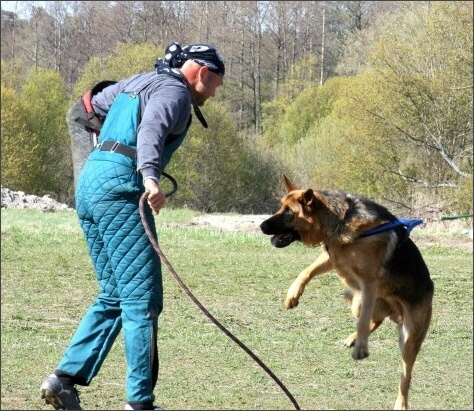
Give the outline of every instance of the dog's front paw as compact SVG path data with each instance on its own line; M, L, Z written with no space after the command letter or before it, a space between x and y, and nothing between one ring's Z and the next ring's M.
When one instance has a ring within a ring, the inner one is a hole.
M299 299L303 292L303 290L299 285L298 283L293 283L289 289L287 293L287 296L285 300L285 306L288 310L297 306L299 302Z
M361 360L369 356L369 353L367 345L359 345L356 343L353 351L352 354L353 359L357 360Z
M299 301L299 297L295 296L291 297L286 296L288 297L285 299L285 303L284 303L286 308L289 309L295 308L298 305Z

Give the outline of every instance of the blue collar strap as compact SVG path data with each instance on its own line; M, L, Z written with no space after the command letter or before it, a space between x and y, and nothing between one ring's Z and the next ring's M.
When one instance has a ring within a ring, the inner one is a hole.
M386 231L402 226L406 227L406 234L409 235L413 228L419 224L423 223L423 219L409 219L399 218L392 221L370 230L365 232L358 237L360 238L376 234L382 232Z

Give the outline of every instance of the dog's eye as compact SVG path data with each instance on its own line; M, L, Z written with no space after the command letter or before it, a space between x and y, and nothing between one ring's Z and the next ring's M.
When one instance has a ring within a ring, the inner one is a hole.
M284 213L287 216L292 216L294 214L292 210L289 208L285 208Z

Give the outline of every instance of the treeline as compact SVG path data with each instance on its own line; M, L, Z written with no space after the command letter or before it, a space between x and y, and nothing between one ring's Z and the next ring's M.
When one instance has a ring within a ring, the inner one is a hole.
M472 2L264 1L127 1L113 2L57 1L53 2L16 2L15 12L2 10L1 42L2 66L2 186L39 195L50 194L61 201L74 203L70 143L64 116L73 101L96 82L105 79L117 80L138 72L152 70L156 58L162 56L165 45L177 40L182 44L206 42L216 45L225 57L227 73L224 87L203 111L210 127L205 131L196 120L186 142L174 157L168 171L180 181L180 190L170 203L206 211L272 212L282 191L280 175L283 171L302 186L323 189L339 188L359 193L385 203L402 215L415 215L436 219L441 214L472 213L472 51Z

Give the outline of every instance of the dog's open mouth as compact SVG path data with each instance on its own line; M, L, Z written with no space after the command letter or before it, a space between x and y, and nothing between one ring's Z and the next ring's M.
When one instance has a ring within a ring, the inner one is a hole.
M299 234L295 231L290 231L292 232L288 232L281 234L274 235L271 239L271 241L272 245L278 248L282 248L287 246L293 242L299 239Z

